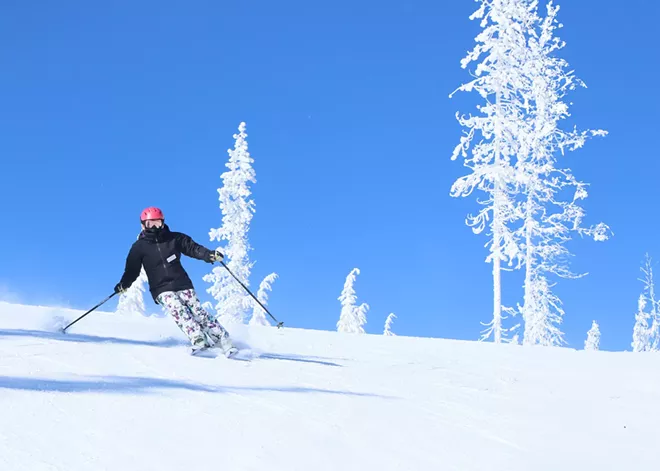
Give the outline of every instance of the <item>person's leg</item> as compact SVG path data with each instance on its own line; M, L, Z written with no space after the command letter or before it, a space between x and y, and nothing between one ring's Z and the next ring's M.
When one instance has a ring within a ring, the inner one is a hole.
M198 298L194 289L188 289L177 293L186 305L199 324L201 325L201 329L205 332L214 343L220 343L221 348L226 352L233 347L229 334L225 328L216 320L212 318L204 308Z
M159 304L163 305L166 309L177 325L188 338L194 347L199 347L208 344L203 332L202 327L192 314L192 313L184 303L184 299L181 298L178 293L169 291L161 294L157 297Z

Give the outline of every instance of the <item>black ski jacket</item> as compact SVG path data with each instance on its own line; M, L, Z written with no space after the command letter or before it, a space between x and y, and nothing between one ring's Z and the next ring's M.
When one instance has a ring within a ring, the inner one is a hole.
M181 254L211 263L212 251L196 243L186 234L170 231L166 223L160 231L142 231L137 240L132 246L127 256L124 274L116 288L128 289L138 277L143 265L148 278L149 288L154 301L157 305L157 295L167 291L176 291L193 288L193 284L181 263Z

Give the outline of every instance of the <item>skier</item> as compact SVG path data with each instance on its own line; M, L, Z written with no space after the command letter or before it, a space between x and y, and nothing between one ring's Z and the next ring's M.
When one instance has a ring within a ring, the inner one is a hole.
M227 357L235 354L237 350L232 343L228 333L216 320L212 319L203 307L197 296L192 282L182 265L180 260L181 254L210 263L224 259L222 252L210 250L198 244L185 234L171 231L165 222L163 212L157 207L148 207L142 211L140 218L142 230L137 240L132 246L126 258L125 270L121 279L114 289L115 293L122 293L129 288L138 277L143 266L148 278L149 288L155 303L164 306L177 325L189 339L192 345L193 353L218 345Z

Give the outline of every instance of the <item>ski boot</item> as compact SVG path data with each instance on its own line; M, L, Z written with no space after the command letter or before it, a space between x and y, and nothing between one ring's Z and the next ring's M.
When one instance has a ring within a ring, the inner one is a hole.
M192 346L191 355L195 355L208 349L211 347L207 341L205 337L201 336L203 337L198 337L192 340Z
M213 335L209 335L210 339L213 343L212 347L216 347L221 350L225 357L230 358L238 352L238 348L234 347L228 334L225 331L222 335L218 336Z

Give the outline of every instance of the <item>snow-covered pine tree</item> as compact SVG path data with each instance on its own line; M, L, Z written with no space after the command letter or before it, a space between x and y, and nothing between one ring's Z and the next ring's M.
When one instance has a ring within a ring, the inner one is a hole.
M277 279L278 275L276 273L272 273L265 277L261 283L257 295L257 299L265 306L267 306L268 296L268 291L272 291L272 287L271 284ZM259 325L268 326L272 325L267 320L265 312L258 304L253 302L253 313L248 325Z
M569 116L569 104L564 100L567 93L583 83L575 77L564 59L557 57L557 52L566 45L555 35L555 30L561 26L557 21L558 7L549 2L547 6L547 16L539 18L536 4L531 11L537 26L528 36L527 59L524 69L525 81L519 90L526 104L526 121L518 136L520 145L516 167L516 175L523 191L522 209L524 216L523 226L515 233L524 248L525 271L524 303L520 310L525 323L523 344L558 345L565 343L559 325L564 314L560 300L551 290L550 277L577 278L566 266L569 253L564 244L571 239L572 232L588 236L599 242L609 238L609 227L602 223L586 228L581 226L585 213L578 201L587 197L586 184L575 179L570 169L557 168L557 155L581 148L589 137L607 135L603 130L563 131L558 124ZM573 198L561 200L570 193Z
M631 344L633 352L640 352L651 351L651 332L648 323L650 317L646 310L646 299L643 293L638 297L638 309L635 318L636 321L633 330L633 340Z
M218 247L225 256L225 262L230 270L248 287L252 264L249 260L250 245L248 239L249 226L255 210L255 202L250 198L251 192L248 183L256 183L255 172L251 165L254 161L248 151L246 124L241 121L238 134L234 134L235 144L233 149L228 150L229 160L225 165L229 170L222 174L223 186L218 189L220 205L223 214L222 227L210 230L210 239L227 243ZM211 287L207 290L217 302L215 308L221 323L244 323L247 313L254 302L245 291L222 266L215 266L211 272L203 277L204 281L212 283Z
M593 320L591 329L587 332L587 338L584 345L584 350L599 350L600 340L600 333L599 326L595 320Z
M645 286L646 295L649 302L649 309L650 307L649 317L651 321L651 326L649 334L650 351L658 351L660 348L660 301L655 298L655 289L653 273L652 260L648 253L645 255L645 264L642 270L644 277L643 281Z
M394 313L390 313L387 318L385 324L383 335L386 336L393 336L397 335L392 332L391 327L393 320L396 316Z
M145 285L148 280L146 273L142 266L140 274L133 284L123 293L120 295L116 311L118 314L129 313L137 313L144 316L146 313L144 298L144 293L146 289Z
M660 335L660 314L659 303L655 298L655 292L651 257L646 253L644 266L641 268L644 278L639 280L643 282L644 288L638 299L638 311L635 317L636 320L633 331L633 340L631 345L634 352L655 351L659 351Z
M463 69L471 63L480 61L472 74L475 79L459 87L457 91L476 91L484 102L477 107L479 115L457 116L459 123L468 129L453 152L452 161L461 156L470 173L456 180L452 186L450 194L454 197L469 197L476 189L486 195L485 199L478 201L483 207L476 216L468 215L466 222L477 235L488 227L488 256L485 261L493 264L493 318L483 333L482 341L492 336L495 343L501 343L508 329L502 326L501 263L506 261L510 267L516 260L521 261L520 248L515 238L511 225L521 217L516 200L519 186L512 161L518 153L520 128L525 122L526 104L519 91L524 85L528 53L526 45L529 32L534 26L534 17L529 8L530 0L476 0L481 6L469 19L480 19L482 30L475 39L476 45L460 63Z
M649 335L650 338L651 348L652 351L660 351L660 316L658 312L658 308L656 303L655 312L652 318L652 323Z
M359 306L356 306L357 297L353 286L356 280L356 275L360 274L359 268L354 268L349 274L345 281L344 287L339 298L342 307L339 320L337 323L337 328L338 332L349 333L365 333L363 326L366 322L366 313L369 308L368 304L364 303Z

